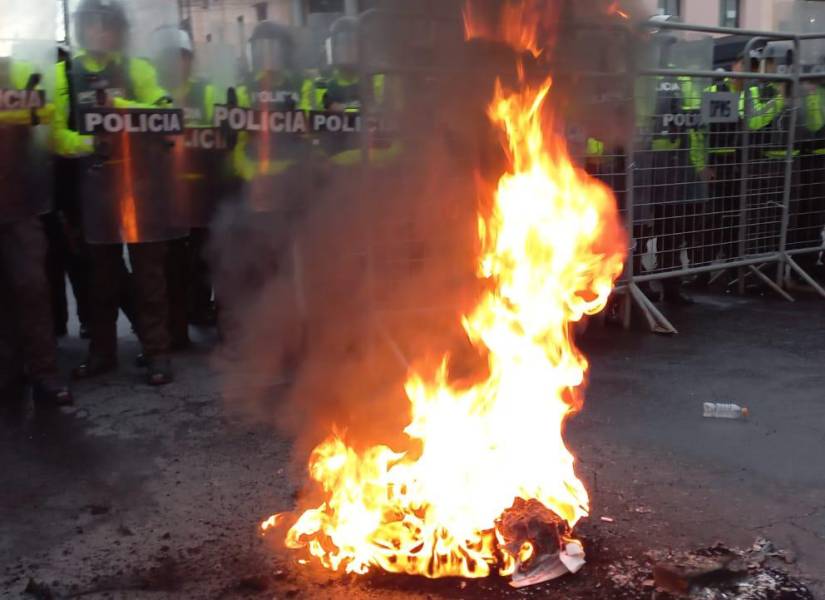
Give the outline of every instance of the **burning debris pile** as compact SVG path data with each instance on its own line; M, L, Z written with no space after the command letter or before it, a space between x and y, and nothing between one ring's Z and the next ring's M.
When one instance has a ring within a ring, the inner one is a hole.
M473 308L460 319L465 337L486 364L472 382L452 375L449 347L436 365L414 363L403 386L411 409L404 450L379 443L362 450L336 432L314 449L308 467L323 499L291 521L285 545L305 552L331 571L364 574L373 568L434 578L452 576L481 578L495 571L522 587L581 569L585 551L572 532L577 522L588 514L589 495L575 471L575 459L562 437L565 421L581 407L588 362L574 344L572 329L576 322L603 309L622 270L627 244L611 190L579 169L569 155L553 98L555 81L546 73L538 82L520 67L517 82L497 82L486 115L498 132L507 165L496 181L478 176L477 273L481 290ZM467 38L489 38L511 47L517 60L554 51L559 3L524 0L502 3L495 27L474 22L475 11L465 10ZM288 519L271 517L261 526L265 530Z

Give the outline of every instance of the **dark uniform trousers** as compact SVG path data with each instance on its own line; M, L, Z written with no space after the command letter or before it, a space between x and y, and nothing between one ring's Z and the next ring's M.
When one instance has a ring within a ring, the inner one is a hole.
M717 258L721 252L727 260L738 256L739 223L741 202L741 187L740 170L741 158L738 152L722 153L711 151L709 158L709 165L714 174L714 178L709 187L711 200L711 212L709 220L710 233L709 248L711 255L706 257L707 261L711 262Z
M189 289L188 264L190 239L186 237L168 242L166 257L167 288L169 317L168 324L168 330L170 334L170 345L179 348L188 344L188 320L187 301Z
M155 356L167 353L170 348L170 338L168 328L169 309L167 294L166 267L167 244L163 242L128 244L129 259L132 267L136 329L146 355ZM119 244L89 244L92 267L90 297L91 305L90 354L105 357L115 357L117 348L117 332L116 323L125 280L122 276L122 261L123 246Z
M14 357L16 348L21 348L24 365L31 376L36 377L57 373L56 344L46 267L47 243L40 217L32 217L27 219L0 225L0 286L4 297L3 310L0 314L3 323L0 329L4 338L0 343ZM10 373L11 377L19 376L19 368L15 373ZM13 365L2 365L3 372ZM6 373L2 373L1 379L6 379Z
M825 155L818 155L809 150L798 159L798 185L791 199L790 218L787 244L789 249L811 249L821 247L823 243L822 232L825 225ZM807 270L813 269L819 253L813 252L798 256L797 261Z
M206 258L206 254L209 243L210 230L206 228L194 228L190 235L189 276L190 288L188 298L188 314L195 316L202 315L210 310L212 302L213 288L210 266Z

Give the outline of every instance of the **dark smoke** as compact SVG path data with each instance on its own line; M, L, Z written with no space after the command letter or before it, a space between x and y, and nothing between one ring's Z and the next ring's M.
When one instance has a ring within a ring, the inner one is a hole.
M465 43L461 1L384 2L385 15L375 13L363 22L364 47L369 51L368 69L398 81L402 91L392 111L402 152L393 163L367 169L330 167L319 160L289 177L287 209L271 215L228 208L216 229L214 253L228 346L220 360L228 405L275 426L297 439L296 458L304 464L311 448L337 427L355 447L382 442L403 449L402 431L410 416L402 385L411 367L429 374L446 352L451 355L451 375L458 380L478 378L484 361L465 339L459 316L471 309L484 284L475 277L478 209L477 179L494 183L507 167L498 136L485 117L497 78L506 86L518 87L522 76L535 85L554 75L554 86L548 111L560 129L572 122L598 135L606 144L618 145L633 124L631 71L635 45L634 20L640 14L631 3L602 0L538 0L524 5L540 20L542 53L538 58L500 42L502 6L518 2L479 0L473 3L474 14L484 20L489 35ZM630 16L627 20L617 14L617 7Z

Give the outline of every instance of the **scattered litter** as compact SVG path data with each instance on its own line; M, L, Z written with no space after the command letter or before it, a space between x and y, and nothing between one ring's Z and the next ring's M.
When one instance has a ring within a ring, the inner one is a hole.
M814 600L814 597L808 588L802 584L793 580L787 575L779 571L771 569L766 569L742 579L726 589L701 588L692 593L690 597L696 600Z
M707 418L714 418L737 419L746 418L749 414L749 409L735 404L726 404L705 402L703 405L703 416Z
M614 519L610 517L606 516L603 516L599 518L601 521L609 523L614 523Z
M767 558L778 558L787 563L793 562L787 551L778 549L772 542L763 537L759 537L754 543L749 552L749 558L762 564Z
M813 595L807 587L779 570L763 566L768 560L776 558L788 562L786 553L764 538L758 538L751 547L744 549L729 548L720 542L711 547L684 553L654 550L646 553L643 562L628 558L609 565L607 574L618 597L639 597L653 589L652 598L664 599L686 598L692 600L813 600Z

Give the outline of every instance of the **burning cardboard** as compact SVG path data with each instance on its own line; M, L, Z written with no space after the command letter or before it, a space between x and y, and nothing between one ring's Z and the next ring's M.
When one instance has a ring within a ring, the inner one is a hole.
M497 530L502 543L503 550L516 557L516 569L512 576L511 585L518 588L534 585L554 579L566 574L578 572L585 563L583 546L571 537L572 533L567 523L552 511L536 500L532 499L527 501L517 498L512 507L504 513L497 523Z

